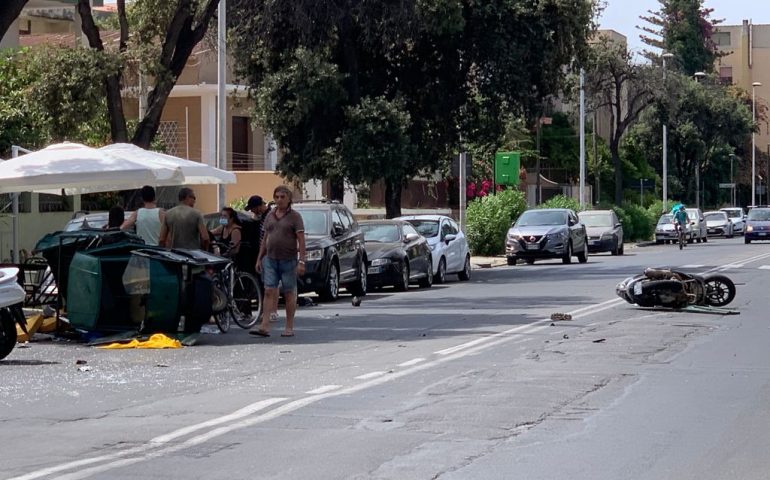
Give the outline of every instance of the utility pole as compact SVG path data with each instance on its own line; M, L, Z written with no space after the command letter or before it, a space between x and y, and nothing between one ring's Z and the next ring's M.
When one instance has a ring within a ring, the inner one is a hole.
M752 134L752 183L752 190L751 205L757 205L756 190L756 157L755 134L754 129L756 121L756 87L763 85L759 82L754 82L752 85Z
M601 165L599 161L597 152L596 133L596 126L597 118L596 111L595 107L593 111L592 130L592 146L594 163L596 168L595 176L596 190L596 195L595 204L598 204L600 201L600 185Z
M579 122L580 128L580 163L579 186L580 204L581 210L585 210L585 172L586 168L585 135L585 112L584 69L581 67L580 74L580 118Z
M663 207L664 211L668 211L667 207L668 193L668 165L667 156L668 152L667 139L667 125L664 121L662 128L663 132L662 172L662 185ZM664 90L666 86L667 72L666 74L667 67L666 60L674 57L673 53L664 53L662 56Z
M218 27L217 58L218 66L217 81L218 103L217 107L218 117L217 142L217 167L223 170L227 170L227 132L226 128L227 112L226 104L227 100L226 95L226 62L227 58L226 43L226 0L219 0L218 11ZM221 210L225 205L225 186L222 184L218 184L218 210Z
M466 169L467 155L465 152L461 152L459 156L459 193L460 223L460 229L463 233L465 232L466 214Z
M540 114L537 120L536 133L536 148L537 152L536 165L536 180L535 205L542 203L541 194L541 136L542 114Z

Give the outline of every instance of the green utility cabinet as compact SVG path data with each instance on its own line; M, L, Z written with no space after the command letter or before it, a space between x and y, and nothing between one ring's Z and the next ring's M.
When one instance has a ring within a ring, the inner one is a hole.
M521 160L521 152L497 152L495 156L495 183L499 185L512 186L517 186L519 183L519 176Z

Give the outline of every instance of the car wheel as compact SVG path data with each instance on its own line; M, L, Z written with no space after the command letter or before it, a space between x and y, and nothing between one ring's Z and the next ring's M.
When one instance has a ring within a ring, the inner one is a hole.
M624 243L621 243L619 247L618 254L622 256L623 254L624 256Z
M326 282L323 289L319 293L322 300L327 301L335 301L339 296L339 270L335 259L330 264Z
M516 257L506 257L506 259L507 265L511 266L515 266L516 264Z
M666 243L667 243L667 241L661 240L656 240L656 244L659 245Z
M440 260L437 272L434 276L434 283L438 284L442 284L445 282L446 272L446 261L443 256Z
M471 268L470 255L467 255L465 261L464 267L462 271L458 273L458 277L460 281L469 281L471 277Z
M611 255L615 256L619 255L619 243L617 239L615 239L613 247L611 251Z
M750 244L751 242L752 241L748 238L744 237L744 243L746 244Z
M353 295L361 297L366 295L367 291L367 269L366 264L363 257L359 258L358 275L358 279L347 288L349 292Z
M408 290L409 286L409 280L410 274L408 260L405 259L400 262L399 267L401 274L395 285L396 291L404 291Z
M568 242L567 250L562 258L562 259L563 264L570 264L572 260L572 255L573 255L571 242Z
M692 235L690 235L687 240L687 243L690 244L694 243L695 239Z
M577 254L577 256L579 263L587 263L588 259L588 249L587 244L588 243L584 242L584 247L582 253Z
M707 243L708 241L708 237L706 236L704 236L702 241L704 242L702 243Z
M524 261L529 265L531 265L535 264L536 260L537 259L532 258L528 258Z
M428 256L427 262L428 268L424 277L419 282L419 286L422 288L431 288L433 283L432 264L432 259Z

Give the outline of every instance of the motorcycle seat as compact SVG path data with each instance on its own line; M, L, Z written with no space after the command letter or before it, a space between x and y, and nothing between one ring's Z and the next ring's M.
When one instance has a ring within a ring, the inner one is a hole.
M672 278L674 276L673 272L669 269L652 268L648 268L644 270L644 275L648 278L652 280L663 280Z

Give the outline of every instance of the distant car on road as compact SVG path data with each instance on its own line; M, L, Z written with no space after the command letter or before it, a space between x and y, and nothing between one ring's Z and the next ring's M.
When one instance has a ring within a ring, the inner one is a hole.
M678 237L674 222L673 215L671 214L663 214L659 219L656 226L655 235L656 243L659 244L677 242ZM685 234L685 237L689 243L693 243L694 233L693 225L688 224Z
M561 258L564 264L571 263L572 256L577 256L579 263L587 263L588 253L588 244L586 228L579 220L575 212L569 209L537 209L524 211L508 231L506 241L506 256L508 265L515 265L518 259L524 259L528 264L532 264L538 259Z
M727 238L731 238L734 236L733 225L727 213L723 211L710 211L704 213L704 216L707 228L707 235L718 236L723 236Z
M432 252L434 282L439 284L444 282L447 274L452 274L456 273L460 281L466 281L470 279L471 273L470 253L466 237L453 219L442 215L411 215L396 218L396 220L405 220L412 224L419 234L425 237Z
M699 243L708 241L706 222L702 211L698 208L687 208L686 211L690 222L693 228L693 239Z
M744 233L746 216L742 208L738 207L721 208L720 211L726 212L728 216L733 225L734 234L740 234Z
M760 240L770 240L770 208L766 207L755 207L750 209L747 216L744 240L745 244L749 244L753 241Z
M588 237L588 248L589 252L609 252L613 255L623 255L624 251L624 232L620 221L614 211L610 210L593 210L581 212L578 215L579 220L585 225Z
M69 232L89 229L103 229L108 223L108 212L97 212L93 213L83 212L76 212L71 220L68 221L63 230Z
M364 234L365 244L368 261L368 284L370 288L376 286L393 286L400 291L404 291L408 289L410 283L419 282L420 287L427 288L431 287L433 282L432 260L431 251L426 239L416 231L414 227L406 221L392 220L374 220L358 222Z

